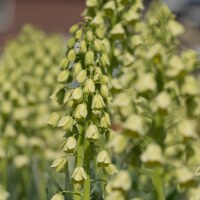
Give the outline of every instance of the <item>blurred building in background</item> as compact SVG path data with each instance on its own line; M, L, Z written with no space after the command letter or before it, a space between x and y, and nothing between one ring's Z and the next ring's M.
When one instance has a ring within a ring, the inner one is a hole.
M30 23L39 27L49 33L54 32L60 32L67 33L69 27L73 24L81 20L81 14L84 9L85 5L85 0L0 0L0 47L8 40L16 35L24 24ZM177 14L178 18L186 27L186 32L183 38L184 42L188 45L200 51L200 36L199 38L200 30L200 0L162 0L168 4L172 11ZM151 0L144 0L145 4L148 6Z
M81 14L84 8L85 4L85 0L0 0L0 47L8 40L16 35L24 24L30 23L37 26L50 33L53 32L67 32L68 28L75 23L81 21Z

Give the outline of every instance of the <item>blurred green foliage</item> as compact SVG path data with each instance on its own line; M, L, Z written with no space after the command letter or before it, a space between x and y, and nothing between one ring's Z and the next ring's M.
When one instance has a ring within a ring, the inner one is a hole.
M57 150L62 133L57 130L53 130L46 126L46 120L51 112L58 109L57 105L52 103L48 99L52 92L55 83L58 70L57 64L64 53L64 48L62 45L63 39L61 35L46 36L43 32L30 25L25 25L16 39L9 42L5 47L1 58L0 67L0 86L1 90L0 97L0 181L4 187L10 194L10 199L45 199L45 192L47 177L45 170L48 165L48 161L54 159L59 152Z

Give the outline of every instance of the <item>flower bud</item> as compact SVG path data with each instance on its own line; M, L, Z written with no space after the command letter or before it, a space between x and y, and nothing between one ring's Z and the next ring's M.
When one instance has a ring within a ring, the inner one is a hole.
M103 167L104 167L108 166L111 162L110 158L107 152L108 151L102 150L98 153L97 157L96 162L97 160L97 165Z
M77 31L79 27L78 24L76 24L72 26L69 30L70 33L73 34Z
M58 79L57 79L59 83L66 83L70 75L70 72L68 70L64 70L60 72L58 76Z
M98 52L102 51L102 45L101 40L97 39L96 39L94 41L94 50Z
M60 157L62 158L57 158L53 163L51 166L52 168L56 168L54 169L59 173L64 173L65 171L65 169L67 165L67 161L66 157Z
M102 116L100 120L100 124L101 128L109 128L111 125L110 117L109 117L108 113L105 112L103 116Z
M82 30L78 30L75 35L76 39L79 39L77 40L81 39L82 35Z
M69 62L73 62L74 61L76 57L76 54L74 50L75 49L71 49L68 53L67 57L69 61Z
M93 142L99 139L100 137L98 129L96 126L96 125L91 124L87 129L86 132L86 138L91 142Z
M86 172L85 172L83 167L76 167L73 173L71 178L73 183L76 184L76 183L83 184L84 180L88 179L87 178Z
M110 62L108 57L107 54L103 53L100 59L102 66L105 67L110 65Z
M93 51L89 51L86 53L85 59L85 63L88 67L88 65L93 65L94 63L94 55Z
M69 131L67 130L72 130L73 126L73 118L70 116L66 116L62 117L58 123L58 127L62 127L64 130Z
M113 175L117 173L118 173L118 171L117 167L113 164L109 164L106 168L105 166L105 170L109 175Z
M88 113L86 104L82 103L84 104L79 104L76 109L74 113L74 117L77 119L85 119Z
M106 106L105 105L105 104L103 99L101 95L98 94L94 96L92 102L92 109L101 109Z
M86 70L82 70L78 75L76 78L77 82L81 84L81 83L85 82L85 81L87 77L87 71Z
M55 112L51 114L47 121L47 124L53 127L56 127L58 124L60 117L58 113Z
M107 85L109 82L109 78L105 75L101 75L100 78L100 82L103 84Z
M75 149L77 145L77 141L76 141L75 137L72 136L72 137L67 138L67 139L64 144L63 146L63 150L67 153L74 152Z
M101 95L105 98L108 98L109 94L109 90L107 86L105 85L101 85L100 91Z
M50 199L53 200L64 200L64 196L60 193L56 194Z
M104 37L104 31L102 29L98 28L95 30L95 32L96 36L100 39L103 39Z
M94 37L93 36L93 32L89 30L89 31L86 32L86 39L88 42L92 42Z
M72 94L72 98L76 100L79 100L79 102L82 98L83 100L83 91L81 87L79 87L75 89Z
M64 58L61 63L60 66L61 66L61 70L63 70L67 68L68 67L68 63L69 63L67 58Z
M67 43L67 47L70 49L74 47L76 40L75 38L70 38Z
M81 63L77 63L74 65L73 72L73 76L75 79L80 72L81 72L82 68Z
M92 79L88 79L85 84L84 89L83 88L84 93L89 94L90 93L94 93L95 89L95 84L93 80Z
M82 53L86 53L87 51L87 44L85 40L82 40L80 43L80 48L79 46L80 49L81 54Z

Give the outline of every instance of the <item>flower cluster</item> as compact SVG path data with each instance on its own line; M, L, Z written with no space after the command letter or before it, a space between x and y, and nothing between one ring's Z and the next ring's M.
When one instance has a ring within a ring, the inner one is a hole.
M64 156L55 160L52 166L59 172L63 172L67 173L67 167L73 165L68 158L71 156L75 156L75 167L71 175L71 180L74 185L74 192L79 193L85 200L90 199L91 194L90 192L91 166L98 167L103 174L102 176L108 174L113 174L116 169L112 163L109 154L104 148L110 132L111 121L110 119L108 107L111 99L108 86L109 81L107 74L110 63L107 53L106 54L107 49L103 42L104 38L104 33L100 27L96 24L92 23L90 18L86 17L86 22L74 25L69 29L72 36L67 43L67 47L66 58L64 58L60 66L61 70L57 78L58 84L58 88L51 97L64 107L62 115L61 117L59 113L52 113L48 121L49 125L61 127L66 133L64 142L62 148L65 153ZM73 199L79 198L78 195Z
M134 192L138 191L140 186L147 187L153 184L154 190L152 192L153 198L158 198L162 199L174 194L181 198L181 192L185 195L190 195L190 191L198 188L198 180L195 173L199 164L200 149L198 144L199 140L199 126L198 122L200 114L200 104L198 82L191 73L198 68L198 57L195 51L186 49L181 50L178 37L183 33L184 29L176 20L174 16L165 5L156 3L156 6L152 6L149 12L146 14L144 22L135 28L138 34L133 35L134 40L133 47L134 63L122 70L124 72L115 80L120 91L115 98L113 104L117 108L119 116L116 122L121 124L121 134L113 134L109 143L110 148L117 154L123 154L128 166L132 166L131 171L137 178L137 187L131 191L134 197ZM149 194L142 192L137 194L137 197L144 198ZM174 192L165 193L166 190L171 190ZM139 171L142 175L138 176Z
M94 22L100 25L105 31L107 37L103 40L107 47L107 52L110 58L111 65L109 68L109 73L112 77L112 75L120 72L119 68L120 69L130 65L134 62L134 57L132 54L131 44L135 42L139 43L140 42L136 37L132 37L135 33L135 27L141 23L140 21L141 11L144 8L141 0L108 0L110 1L102 0L101 1L95 0L86 0L86 9L84 14L92 17Z
M45 163L43 158L45 157L45 160L51 160L58 154L55 150L60 137L63 135L57 131L57 135L52 138L53 130L47 127L46 126L46 120L51 112L56 109L56 106L47 101L56 80L57 69L56 66L59 62L59 59L64 53L60 46L62 45L62 41L61 37L57 35L47 36L43 33L30 25L26 25L22 30L18 37L6 45L2 55L0 66L0 89L1 87L0 99L0 157L2 165L0 171L0 176L3 177L10 173L5 171L5 168L9 169L10 164L19 170L26 171L36 160L41 159L39 169ZM15 186L12 186L12 195L15 194L17 199L20 192L19 192ZM31 179L32 173L29 173L28 178ZM17 182L21 182L21 179L16 178ZM27 191L22 188L22 193ZM15 183L12 181L11 185Z

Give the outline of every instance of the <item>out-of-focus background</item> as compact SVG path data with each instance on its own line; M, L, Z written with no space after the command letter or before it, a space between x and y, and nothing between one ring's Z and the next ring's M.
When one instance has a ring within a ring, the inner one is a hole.
M6 41L12 38L19 32L21 28L24 24L29 23L35 25L49 33L58 32L67 33L68 28L73 24L81 20L80 13L84 10L85 4L85 0L0 0L0 48L4 45ZM177 14L177 19L186 26L186 31L183 40L187 46L189 46L199 51L200 51L200 0L162 0L167 3L173 12ZM145 4L148 5L152 0L144 0Z

